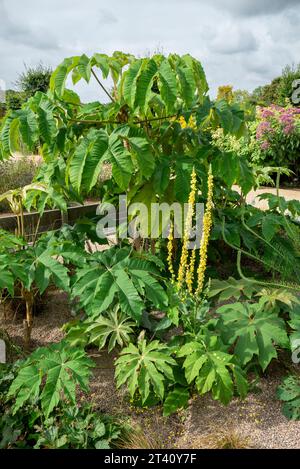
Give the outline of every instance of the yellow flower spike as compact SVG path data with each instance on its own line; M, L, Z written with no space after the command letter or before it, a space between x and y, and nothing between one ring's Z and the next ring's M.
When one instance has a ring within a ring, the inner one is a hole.
M196 258L196 249L194 248L190 259L190 263L188 269L187 268L186 281L189 293L192 294L193 286L194 275Z
M193 218L195 210L196 191L197 181L196 173L194 167L193 168L191 178L191 182L189 198L188 203L188 210L185 223L185 228L184 232L182 250L180 262L180 266L178 271L177 286L179 290L180 290L184 282L188 260L188 247Z
M213 176L212 171L210 166L208 178L208 194L206 208L203 219L203 229L200 247L200 260L197 273L197 285L196 294L200 294L202 292L204 284L206 268L207 264L207 255L210 233L212 225L213 194Z
M185 129L189 127L195 130L197 127L195 118L192 114L187 122L184 117L185 116L180 116L178 120L179 123L182 129Z
M184 117L182 116L180 116L178 120L179 123L182 129L185 129L188 125Z
M195 118L192 114L189 119L188 126L189 127L193 129L194 131L197 127Z
M175 281L175 273L173 265L173 249L174 231L174 227L173 222L171 222L170 231L169 231L167 248L168 252L167 263L168 261L168 268L171 275L171 283L174 283Z

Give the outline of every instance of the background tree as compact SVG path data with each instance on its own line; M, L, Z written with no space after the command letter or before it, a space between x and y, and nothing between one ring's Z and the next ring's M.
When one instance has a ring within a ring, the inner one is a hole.
M19 74L16 84L17 87L20 92L24 93L25 98L27 99L33 96L36 92L40 91L46 93L49 87L50 79L52 73L52 69L48 66L43 65L41 62L35 67L27 67L25 64L25 71Z
M263 106L268 106L272 104L276 104L284 107L287 103L293 104L291 101L291 96L293 92L293 87L292 85L295 79L300 79L300 64L296 65L287 65L283 70L281 76L274 78L271 83L264 86L261 86L255 89L252 94L252 99L255 104Z

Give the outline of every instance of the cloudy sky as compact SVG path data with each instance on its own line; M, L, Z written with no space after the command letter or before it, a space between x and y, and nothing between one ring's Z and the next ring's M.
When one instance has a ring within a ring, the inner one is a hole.
M116 49L142 56L158 49L165 52L189 53L202 61L213 96L219 84L231 84L236 88L252 90L259 85L266 83L279 74L285 65L300 62L300 0L115 0L0 0L0 79L4 80L8 87L12 86L18 75L24 68L24 63L31 66L41 61L45 64L54 67L65 57L84 53L88 55L97 52L111 53ZM78 90L84 100L98 99L100 91L93 82L89 87L80 85Z

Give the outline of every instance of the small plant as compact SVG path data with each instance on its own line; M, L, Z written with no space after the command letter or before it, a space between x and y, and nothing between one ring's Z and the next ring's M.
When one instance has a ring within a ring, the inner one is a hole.
M129 427L122 422L95 411L92 405L78 401L78 390L88 392L88 383L94 363L86 355L82 349L71 347L64 341L46 348L41 348L32 353L27 359L18 361L11 365L0 365L0 448L66 449L86 449L90 448L103 449L116 445L117 439L122 438L123 432L129 432Z
M201 395L211 391L214 399L219 400L225 405L229 403L233 396L235 388L241 397L245 397L247 393L248 387L246 377L239 364L233 355L226 353L226 348L220 341L218 337L207 333L207 334L198 336L197 340L193 339L187 341L179 350L176 354L178 358L184 358L183 367L185 371L185 376L189 385L195 383L196 388Z
M74 323L67 324L63 329L67 332L66 339L71 346L75 346L80 345L85 346L91 344L98 346L101 349L108 345L108 352L110 352L118 346L122 348L130 343L132 336L137 325L134 321L129 318L116 307L113 311L104 312L94 319L88 319L84 321L77 321Z
M120 356L116 362L116 369L115 374L118 387L126 383L132 399L137 392L141 396L142 404L144 404L152 392L159 400L163 400L165 396L166 381L174 381L173 367L177 365L175 360L170 356L169 351L166 345L160 343L156 340L149 343L141 336L136 345L132 344L122 350Z
M277 398L283 402L282 411L285 416L289 419L294 420L300 420L300 380L298 376L292 376L292 375L283 379L282 384L278 387L277 392Z

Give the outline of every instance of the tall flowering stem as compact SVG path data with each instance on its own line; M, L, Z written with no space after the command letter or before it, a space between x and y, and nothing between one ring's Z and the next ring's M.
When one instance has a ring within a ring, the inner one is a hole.
M191 182L189 198L188 203L188 209L185 226L183 240L182 250L179 269L178 271L177 284L178 289L180 290L186 280L186 273L188 261L188 249L191 230L192 228L193 218L195 211L195 205L197 186L197 181L195 169L193 169L191 177Z
M169 231L167 248L168 252L167 262L168 264L168 269L171 275L171 282L174 283L175 281L175 273L173 263L173 250L174 230L174 226L173 222L171 222L170 231Z
M195 268L196 258L196 248L194 248L191 256L189 265L187 269L186 278L186 282L188 289L189 293L192 294L193 290L193 284Z
M200 260L197 272L197 285L196 294L200 294L203 289L207 264L207 254L210 234L212 226L213 195L213 176L212 171L210 166L208 178L208 194L206 208L203 219L203 230L200 247Z

